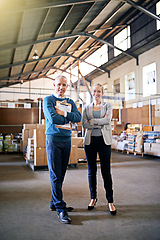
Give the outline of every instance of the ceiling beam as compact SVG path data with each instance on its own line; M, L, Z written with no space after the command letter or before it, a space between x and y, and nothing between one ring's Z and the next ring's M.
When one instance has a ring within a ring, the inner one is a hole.
M51 69L59 70L63 72L65 72L72 75L78 77L74 74L72 74L68 71L57 67L51 66L49 67L48 67L42 70L34 71L30 71L26 73L21 74L21 73L15 75L11 77L8 77L0 78L0 82L4 80L15 80L19 81L19 79L20 75L22 79L26 77L25 76L29 75L30 73L30 75L35 74L42 73L42 74L46 74L46 71L50 70ZM44 71L45 73L43 73Z
M99 26L99 28L102 27L114 17L120 10L124 4L125 3L120 3L112 10L114 11L111 11L108 15ZM119 27L118 25L117 27Z
M139 5L133 1L131 0L120 0L121 2L125 2L129 4L135 8L146 14L151 17L155 19L160 21L160 17L155 14L154 14L145 8Z
M102 39L97 37L94 35L87 32L80 32L78 33L65 35L56 37L52 37L47 39L42 39L34 41L26 42L20 44L16 44L4 47L5 46L1 47L0 46L0 50L8 48L14 48L23 46L27 45L31 45L36 44L42 42L54 41L68 38L72 38L77 36L81 36L90 37L96 40L97 41L107 45L120 51L126 55L131 56L129 57L136 58L137 60L137 65L138 63L138 59L137 59L138 57L119 48L113 45L105 40ZM41 60L49 58L50 57L44 57L46 58L41 58ZM27 61L30 62L34 60L29 60L31 61Z
M82 34L80 33L72 33L74 34L69 34L55 37L55 36L49 38L41 39L34 41L28 41L16 44L6 45L0 46L0 50L11 49L19 47L27 46L28 45L32 45L45 42L49 42L53 41L62 40L67 38L71 38L76 37Z
M6 13L5 9L6 11L7 9L7 15L8 13L10 14L20 12L29 11L33 11L37 10L50 8L63 7L71 5L83 4L88 3L90 3L102 1L104 0L62 0L60 1L53 1L49 3L41 4L37 4L39 5L33 4L28 6L22 7L18 7L16 4L14 9L13 6L10 10L8 6L6 7L1 7L0 12L1 15L5 15Z
M109 73L111 72L108 70L101 69L101 68L94 65L80 58L79 58L67 53L60 53L62 54L58 54L45 57L39 58L38 61L44 60L48 59L61 57L63 56L75 58L77 60L81 60L81 61L86 63L92 66L101 71ZM7 68L21 65L34 62L37 62L37 60L29 60L27 61L21 61L16 63L4 65L2 66L0 66L0 69L4 69ZM46 68L42 70L40 71L42 71L46 69ZM28 72L27 75L29 74ZM53 66L52 67L53 69ZM34 70L33 71L34 73Z
M33 60L23 61L17 62L12 64L8 64L6 65L0 66L0 69L3 69L16 66L23 65L24 64L37 62L37 59L31 59ZM62 54L53 55L45 57L39 58L38 61L43 60L49 59L50 58L54 58L58 57L65 56L65 53L60 53Z

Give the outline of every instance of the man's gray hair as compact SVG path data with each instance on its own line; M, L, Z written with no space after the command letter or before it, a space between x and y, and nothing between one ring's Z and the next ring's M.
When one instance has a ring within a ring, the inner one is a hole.
M67 81L67 78L65 76L61 75L60 75L56 77L55 80L55 81L60 79L63 78Z

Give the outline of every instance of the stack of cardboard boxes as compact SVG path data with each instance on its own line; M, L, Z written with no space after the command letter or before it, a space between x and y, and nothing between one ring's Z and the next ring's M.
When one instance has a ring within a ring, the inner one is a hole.
M37 124L37 128L35 129L34 130L34 164L35 166L44 165L44 166L47 165L46 147L46 140L45 129L45 125L41 124Z
M47 165L46 148L46 144L45 125L43 124L23 124L22 135L22 141L21 148L24 153L24 158L25 156L27 160L32 160L34 164L34 166L43 166Z
M160 156L160 125L156 125L158 126L154 126L154 131L152 131L144 132L144 153L153 155Z
M25 124L23 125L22 136L22 151L24 152L24 156L27 160L28 161L32 161L35 167L36 166L45 166L47 165L46 146L45 124ZM71 139L71 152L69 162L69 164L78 164L78 160L80 159L84 159L86 158L84 149L83 144L83 137L74 137L74 135Z
M132 134L128 135L128 151L133 152L135 151L135 147L136 137L138 135L130 135Z
M36 129L37 125L38 124L23 124L22 135L21 147L21 151L25 153L24 154L26 153L26 148L28 145L28 138L33 138L34 133L34 129Z
M122 122L115 121L111 121L112 133L112 134L117 135L115 134L120 135L124 130L124 123Z
M149 154L153 155L158 156L160 157L160 142L158 138L155 143L149 143L145 142L144 145L144 152L145 154Z
M27 160L28 161L32 161L35 167L36 166L47 166L46 145L45 124L23 124L22 135L22 142L21 146L23 153L24 151L24 156ZM83 137L72 137L71 140L71 152L69 160L69 164L78 164L78 160L80 159L84 159L86 158L85 153L83 146Z
M136 137L135 146L135 152L142 153L143 151L143 132L138 132Z
M86 158L84 149L83 144L83 139L85 138L81 137L72 137L71 140L71 152L69 162L69 164L78 164L78 160L80 159L84 159Z

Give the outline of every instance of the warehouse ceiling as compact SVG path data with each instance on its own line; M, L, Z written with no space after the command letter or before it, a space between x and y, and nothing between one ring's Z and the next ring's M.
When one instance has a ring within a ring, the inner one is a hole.
M115 35L125 27L133 19L145 9L159 1L147 0L139 0L134 1L128 0L63 0L56 1L52 0L1 0L0 5L0 87L9 86L18 83L44 77L50 77L53 73L60 74L66 72L70 73L70 69L74 67L80 61L85 61L85 58L104 44L106 40ZM138 50L134 49L124 52L113 60L96 69L93 73L89 74L86 78L90 81L95 77L105 72L110 73L110 70L128 60L135 58L138 64L138 55L150 48L154 46L153 42L157 43L153 39L149 47L139 46ZM32 59L35 52L38 54L39 59ZM112 44L110 47L114 47Z

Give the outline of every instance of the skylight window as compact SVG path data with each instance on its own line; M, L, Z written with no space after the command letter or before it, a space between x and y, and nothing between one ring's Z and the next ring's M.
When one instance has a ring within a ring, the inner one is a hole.
M129 48L130 48L131 44L130 43L130 26L127 27L117 34L114 38L114 45L119 48L125 51L126 50ZM114 49L114 56L118 56L122 52L116 49Z
M84 76L88 74L96 69L96 67L99 67L108 61L108 47L106 44L104 45L100 48L97 50L87 58L86 57L85 62L84 62L80 62L79 67L82 74ZM72 74L73 74L77 75L78 78L78 67L76 67L72 70ZM86 62L91 63L91 64L97 66L95 67L90 65L86 63ZM73 82L77 81L76 77L73 77Z

